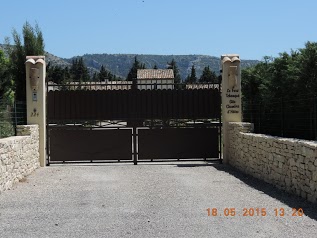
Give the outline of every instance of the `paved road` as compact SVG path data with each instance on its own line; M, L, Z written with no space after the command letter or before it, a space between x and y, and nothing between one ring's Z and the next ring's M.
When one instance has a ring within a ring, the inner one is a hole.
M137 166L126 164L106 164L53 166L39 169L25 181L18 184L14 190L6 191L0 194L0 237L133 237L277 237L317 237L317 207L296 197L287 195L267 184L243 175L223 165L204 164L198 163L141 164ZM266 216L257 215L257 210L254 216L243 216L243 208L266 208ZM299 217L292 217L292 207L302 207L306 215ZM231 217L224 217L224 208L235 208L236 215ZM275 216L274 208L284 208L285 217ZM206 208L217 208L218 212L217 216L208 216Z

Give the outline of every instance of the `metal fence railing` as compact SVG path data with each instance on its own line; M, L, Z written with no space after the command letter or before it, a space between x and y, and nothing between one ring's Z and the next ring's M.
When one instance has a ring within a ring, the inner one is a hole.
M269 103L257 103L243 102L243 121L254 123L254 132L257 133L266 134L276 136L312 140L317 140L317 96L306 96L304 97L295 97L292 99L287 99L281 98L273 100Z
M0 101L0 138L10 137L11 136L15 136L16 134L16 126L19 125L26 124L26 104L27 103L18 101L11 103L13 102L9 102L1 100Z

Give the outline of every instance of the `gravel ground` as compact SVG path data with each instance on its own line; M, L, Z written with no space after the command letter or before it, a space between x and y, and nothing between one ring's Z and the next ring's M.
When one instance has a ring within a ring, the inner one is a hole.
M188 163L147 163L136 166L127 164L56 165L39 169L24 181L20 183L12 190L3 192L0 196L0 237L133 237L286 237L317 237L317 206L303 200L297 197L289 195L265 183L242 174L225 165L187 162ZM254 216L242 216L245 208L252 213L252 208L264 208L267 216L263 216L255 210ZM304 210L305 216L292 216L292 208L300 208ZM225 216L225 208L235 208L235 216ZM215 208L219 211L216 216L208 216L207 208ZM275 209L284 209L285 216L275 216Z

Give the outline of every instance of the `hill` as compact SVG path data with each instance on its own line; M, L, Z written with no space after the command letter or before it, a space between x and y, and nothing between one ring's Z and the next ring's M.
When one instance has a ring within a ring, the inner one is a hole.
M70 67L73 59L79 57L83 57L83 59L88 68L90 73L99 72L101 65L103 66L114 74L120 77L125 79L134 61L135 56L140 62L145 64L146 68L153 68L155 64L159 68L163 69L167 67L167 62L169 62L173 59L175 60L179 69L181 77L184 80L190 72L193 64L196 69L196 74L198 78L201 74L204 67L209 65L212 70L219 74L220 64L220 58L212 56L204 55L148 55L126 54L86 54L82 56L77 56L70 58L61 58L50 53L46 51L46 61L52 65L57 66L66 67ZM250 67L260 62L257 60L241 60L241 68ZM0 44L0 50L4 46Z
M135 56L140 62L145 64L146 68L153 68L155 64L159 68L167 68L167 63L174 59L177 63L180 73L182 79L185 79L190 72L192 65L194 65L196 69L196 73L198 77L201 75L204 67L209 65L212 70L219 74L220 64L220 58L218 57L203 55L147 55L125 54L86 54L82 56L85 63L88 67L94 68L99 70L102 64L103 65L114 74L125 79L134 61ZM241 67L244 68L249 67L258 63L260 61L254 60L241 60ZM67 62L70 63L74 57L69 59L63 59Z

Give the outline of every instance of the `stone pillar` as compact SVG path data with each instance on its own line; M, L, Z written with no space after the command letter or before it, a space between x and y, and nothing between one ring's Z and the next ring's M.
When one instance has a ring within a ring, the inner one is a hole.
M31 125L34 124L39 124L39 158L40 166L43 167L46 165L46 89L45 85L46 71L45 56L26 56L26 91L27 113L27 124Z
M228 150L230 141L228 139L228 122L241 122L242 118L241 105L241 79L240 60L239 55L233 54L230 54L221 56L222 70L222 110L223 132L223 162L227 164L229 159L228 157L229 155Z

